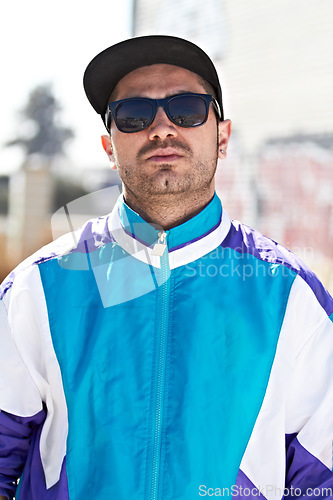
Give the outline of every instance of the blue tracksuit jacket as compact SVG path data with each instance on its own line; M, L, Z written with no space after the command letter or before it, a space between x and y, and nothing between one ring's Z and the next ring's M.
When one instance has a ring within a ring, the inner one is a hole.
M207 207L194 218L170 230L160 232L127 207L121 198L110 215L89 222L80 230L56 240L19 266L2 285L0 312L1 345L0 418L0 494L13 498L16 478L21 477L16 497L22 500L81 500L87 498L110 500L190 500L203 497L236 496L249 498L261 496L270 500L291 496L333 497L332 449L333 433L333 300L312 272L289 251L255 231L229 219L216 195Z

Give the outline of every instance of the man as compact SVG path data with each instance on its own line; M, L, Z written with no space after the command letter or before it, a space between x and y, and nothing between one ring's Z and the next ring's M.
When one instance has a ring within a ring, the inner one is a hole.
M95 110L101 115L110 134L102 137L103 147L122 178L123 192L111 215L89 222L83 229L48 246L20 266L3 284L1 310L1 364L3 371L0 394L0 493L5 499L14 497L16 479L21 477L16 497L26 500L116 499L188 500L205 496L227 496L279 498L283 496L332 497L333 373L333 300L318 280L293 254L259 233L229 219L214 191L214 177L218 158L225 159L231 128L230 120L224 120L220 85L213 63L200 48L185 40L162 35L130 39L105 50L90 62L84 77L85 91Z

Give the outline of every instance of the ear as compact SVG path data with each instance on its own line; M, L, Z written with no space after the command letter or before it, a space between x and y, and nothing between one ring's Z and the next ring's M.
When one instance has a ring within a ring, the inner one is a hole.
M115 170L117 169L114 159L113 151L112 147L111 138L109 135L102 135L101 138L102 145L111 163L111 168Z
M219 142L219 152L218 157L221 159L225 159L227 154L227 149L231 134L232 125L231 121L228 119L223 121L219 122L218 126Z

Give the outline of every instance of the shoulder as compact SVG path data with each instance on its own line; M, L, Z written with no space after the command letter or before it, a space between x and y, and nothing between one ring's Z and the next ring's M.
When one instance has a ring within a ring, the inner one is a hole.
M10 289L18 276L32 268L40 265L48 261L59 258L72 253L90 253L112 239L108 227L108 221L109 215L87 221L82 227L74 231L67 233L46 245L37 251L18 265L7 277L0 286L0 299L3 299Z
M287 267L306 282L314 294L321 305L329 316L333 314L333 300L331 296L313 271L304 263L302 259L280 244L264 235L258 231L236 220L232 220L229 232L222 244L222 247L231 248L240 253L247 253L262 261Z

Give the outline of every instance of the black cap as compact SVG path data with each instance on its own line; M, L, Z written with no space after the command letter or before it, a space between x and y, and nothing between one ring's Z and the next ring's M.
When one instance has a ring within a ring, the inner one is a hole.
M85 91L89 101L97 113L101 115L104 123L104 117L110 95L117 84L125 75L140 67L162 63L175 65L189 70L197 74L212 85L216 93L216 98L220 107L223 121L222 92L215 66L210 58L201 48L189 41L177 37L160 35L153 35L128 39L106 49L93 58L85 70L83 82Z

